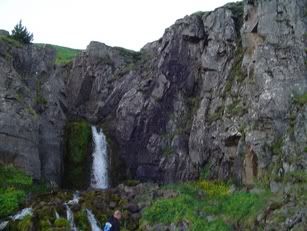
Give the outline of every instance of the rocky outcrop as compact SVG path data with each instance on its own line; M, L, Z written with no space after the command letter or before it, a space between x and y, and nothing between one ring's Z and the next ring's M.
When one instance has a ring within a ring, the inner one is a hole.
M23 46L17 43L8 43L4 41L0 41L1 83L1 88L0 92L1 96L0 119L0 161L6 163L11 163L23 169L30 174L36 179L44 178L56 182L60 182L62 161L62 149L60 148L62 140L62 133L57 129L62 127L61 119L65 117L64 113L60 113L61 110L57 98L60 94L62 79L59 84L57 81L59 70L55 71L54 67L55 55L55 51L49 47L29 46Z
M211 12L199 13L184 17L166 30L162 38L145 46L139 53L94 42L68 65L54 67L51 51L47 48L39 48L32 46L11 49L7 54L0 43L3 79L25 77L7 89L5 81L1 83L3 104L0 134L8 139L6 134L13 135L10 148L1 138L1 160L18 163L17 157L37 163L28 167L23 161L20 165L39 178L41 173L47 179L58 182L62 171L62 154L63 128L66 120L82 118L103 128L116 144L112 151L123 159L128 169L119 169L136 179L169 182L196 178L203 171L209 178L231 179L235 182L251 185L258 179L269 175L273 181L275 175L306 168L307 113L306 102L307 83L306 74L306 2L302 0L262 1L248 0L238 3L228 4ZM20 86L30 92L21 105L6 94ZM26 109L23 105L31 105L38 116L32 118L29 113L20 115L16 112L18 108ZM39 76L41 89L38 94L33 93L36 80ZM35 102L35 95L41 94L40 103ZM16 135L28 138L20 143ZM14 150L17 142L22 145L18 150ZM7 127L11 121L16 120L10 127L11 133Z

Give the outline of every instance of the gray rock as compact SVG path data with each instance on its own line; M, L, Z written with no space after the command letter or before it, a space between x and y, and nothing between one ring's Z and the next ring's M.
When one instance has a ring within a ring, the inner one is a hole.
M197 178L201 169L205 168L209 178L229 180L251 186L272 168L280 175L301 169L306 169L307 163L305 152L307 133L307 113L306 104L297 102L297 98L307 92L305 39L306 21L303 10L305 6L304 0L273 0L269 1L251 0L224 6L208 13L191 15L178 20L166 30L161 39L148 44L139 52L113 47L97 42L91 42L85 51L81 52L70 65L55 66L55 51L50 47L24 46L18 48L0 41L0 155L1 162L16 164L38 178L42 177L50 181L59 183L63 167L63 137L65 123L71 119L85 119L94 124L102 125L112 143L110 153L115 153L127 166L121 169L124 174L147 181L172 182ZM40 95L46 100L45 104L37 103L36 84L41 85Z
M271 181L270 184L270 189L272 193L276 193L280 191L281 189L281 183L275 182L277 181Z

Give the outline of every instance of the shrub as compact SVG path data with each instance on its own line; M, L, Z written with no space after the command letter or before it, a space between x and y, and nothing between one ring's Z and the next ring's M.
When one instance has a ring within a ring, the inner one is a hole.
M24 200L27 193L32 192L42 192L46 191L45 185L41 184L33 184L31 176L26 175L23 171L19 170L14 167L10 165L6 166L0 164L0 219L9 215L17 211L19 207Z
M63 218L60 218L56 219L54 223L55 227L60 228L64 228L65 230L69 230L70 228L69 222L65 219Z
M23 191L14 189L15 188L8 188L10 189L0 191L0 218L5 217L11 214L16 211L19 207L20 203L24 200L25 196L25 194Z
M28 31L26 27L22 25L22 21L20 20L18 24L16 25L15 26L13 30L12 29L11 37L16 40L22 43L26 44L30 44L32 42L33 38L33 34L29 32Z

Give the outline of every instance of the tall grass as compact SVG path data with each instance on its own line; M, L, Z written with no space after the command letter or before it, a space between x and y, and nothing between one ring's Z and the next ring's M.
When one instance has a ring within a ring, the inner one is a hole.
M189 224L189 230L231 230L232 225L239 223L249 222L255 218L258 213L263 209L270 193L264 193L260 195L240 191L232 193L230 193L228 185L220 182L212 182L202 180L204 181L185 183L169 186L167 188L178 192L178 196L173 198L161 199L156 200L151 206L145 209L141 222L143 224L169 224L173 223L177 224L184 221Z

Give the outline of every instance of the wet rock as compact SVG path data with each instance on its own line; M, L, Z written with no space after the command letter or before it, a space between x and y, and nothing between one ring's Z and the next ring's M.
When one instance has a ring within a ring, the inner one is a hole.
M134 213L136 213L140 211L140 209L137 204L131 203L130 203L125 207L129 212Z

